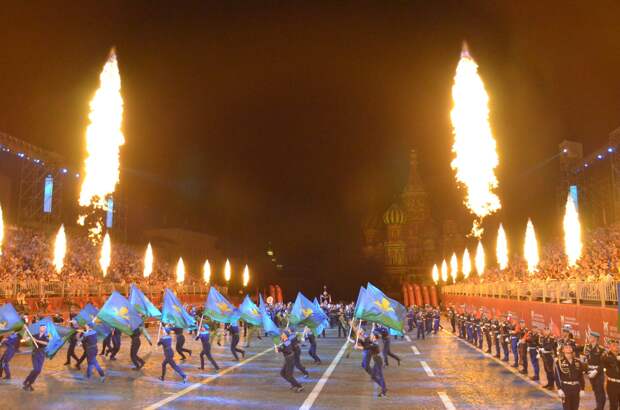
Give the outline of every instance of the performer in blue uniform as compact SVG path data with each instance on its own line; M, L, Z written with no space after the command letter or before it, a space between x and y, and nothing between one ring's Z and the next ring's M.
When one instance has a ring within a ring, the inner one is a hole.
M112 345L112 348L110 352L110 360L116 360L116 356L120 350L121 346L121 338L122 334L120 330L114 328L112 331L112 337L111 341Z
M285 360L282 368L280 372L281 377L283 378L291 384L291 388L296 392L303 392L303 387L294 377L295 358L294 357L295 355L291 339L289 339L289 334L286 330L281 333L280 337L282 342L276 349L277 351L282 353Z
M24 381L23 388L26 391L32 391L34 390L32 386L41 372L42 370L45 358L45 348L49 342L49 338L47 334L47 327L43 325L39 327L39 333L33 336L36 342L33 346L32 354L31 355L33 368Z
M192 355L192 351L184 348L185 341L185 337L183 333L183 329L178 327L172 329L174 332L176 336L176 349L177 353L181 356L181 360L185 362L186 358L185 353L188 353L190 357Z
M238 322L232 322L229 327L229 331L231 335L231 340L230 349L235 361L239 360L237 353L241 353L242 357L245 358L245 350L237 348L238 342L239 344L240 336Z
M100 377L100 381L103 382L105 381L105 375L97 360L97 354L98 350L97 345L97 334L95 330L93 330L94 325L91 323L87 323L85 326L85 330L82 335L82 340L85 348L87 364L87 368L86 377L90 379L94 367L98 373Z
M1 345L6 346L6 349L0 358L0 376L1 378L4 372L4 379L7 380L11 379L11 375L9 365L10 361L18 350L21 339L20 335L16 331L2 341Z
M204 359L205 357L209 360L216 371L219 370L219 367L214 359L211 354L211 348L209 327L206 323L202 325L202 328L194 340L200 340L202 345L202 351L200 352L200 356L201 364L200 369L204 371Z
M313 359L316 365L317 364L321 364L321 360L317 354L317 347L316 338L312 331L313 330L311 330L307 328L307 332L305 337L308 342L310 343L310 347L308 351L308 353Z
M176 363L174 360L174 352L172 348L172 338L169 334L171 329L167 327L164 328L164 335L159 339L158 345L162 346L164 354L164 359L162 362L162 374L160 378L163 382L165 380L166 366L169 365L182 377L184 384L188 379L188 377Z
M131 360L134 365L133 370L140 370L145 365L145 361L137 355L139 351L141 345L141 341L140 337L142 333L142 327L137 327L139 328L135 329L131 336L130 355Z

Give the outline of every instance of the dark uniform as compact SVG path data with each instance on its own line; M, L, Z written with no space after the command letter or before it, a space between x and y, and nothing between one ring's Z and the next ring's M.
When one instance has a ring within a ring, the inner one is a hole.
M159 340L158 345L162 346L164 353L164 359L162 362L162 373L160 379L164 381L166 373L166 366L169 365L182 377L184 382L188 381L187 380L187 376L177 364L174 360L174 352L172 348L172 338L168 334L164 334ZM167 333L168 330L164 331Z
M603 410L606 400L604 386L604 374L602 360L603 355L605 351L597 342L595 345L587 344L584 348L584 354L586 358L587 368L587 372L596 400L596 410ZM598 339L598 334L591 332L591 335Z
M241 353L242 357L245 357L245 350L237 348L240 338L238 323L234 323L229 326L229 331L231 335L231 339L230 350L233 355L235 360L238 361L239 359L236 353Z
M310 349L309 347L308 353L313 359L316 365L317 364L321 364L321 361L317 354L317 347L316 338L314 334L313 334L311 330L306 336L306 338L310 344Z
M186 357L184 353L188 353L191 357L192 351L184 348L185 341L185 337L183 333L183 328L177 328L179 327L171 329L175 332L176 338L176 342L175 346L177 353L181 356L181 360L186 360Z
M388 356L394 358L397 362L400 367L400 361L401 361L400 357L391 352L390 343L391 345L389 330L385 327L381 327L379 330L383 344L383 359L385 363L385 366L388 366Z
M423 312L418 312L416 316L417 339L420 339L420 336L423 340L425 337L425 330L424 325L425 327L424 320L424 316Z
M555 380L557 387L563 391L564 397L562 401L564 410L579 410L580 392L585 389L585 381L583 376L585 368L581 362L575 358L570 362L562 355L555 360Z
M41 372L42 370L45 358L45 349L49 340L48 335L45 333L42 334L40 333L33 336L36 341L39 345L33 345L33 348L31 356L33 369L28 375L24 381L23 386L24 390L30 391L34 390L32 386Z
M554 359L557 346L556 338L549 334L541 337L540 340L540 351L547 380L547 384L543 388L552 389L554 385Z
M116 360L116 356L120 350L121 346L121 338L122 334L120 330L119 330L115 328L113 329L112 330L112 340L111 338L112 347L110 353L110 360Z
M86 355L87 359L87 372L86 374L87 378L90 378L92 374L92 369L95 368L101 378L101 381L104 381L105 376L103 371L100 366L97 360L97 354L98 350L97 345L97 334L94 330L90 329L83 333L82 337Z
M526 334L525 343L526 341L527 351L534 371L534 375L531 380L538 381L539 379L539 367L538 352L540 341L539 335L534 329ZM527 362L527 356L524 361Z
M368 353L369 359L373 364L370 374L373 381L381 388L381 392L379 393L379 397L386 396L387 390L382 370L383 362L380 353L380 349L378 343L375 341L370 341L370 343L366 345L365 349L368 349Z
M511 336L510 335L510 323L504 320L499 327L499 333L500 341L503 353L502 361L509 362L509 345Z
M208 328L208 327L203 326L203 330L197 335L195 339L201 341L202 349L200 354L200 358L201 364L200 369L204 371L204 358L206 357L211 363L213 367L217 370L219 370L219 367L215 361L211 354L210 334Z
M75 352L76 347L78 342L78 337L77 332L73 332L67 341L69 342L68 349L66 355L66 361L64 365L71 365L71 357L77 362L79 362L80 358L78 358ZM71 329L77 330L77 327L72 320L71 325Z
M301 348L298 340L296 334L293 333L290 337L291 343L293 347L294 357L294 363L296 368L301 371L304 376L306 377L310 376L308 372L301 362Z
M142 333L142 327L137 327L139 328L135 329L131 336L130 355L131 360L134 365L134 370L139 370L145 365L145 361L137 355L139 351L141 345L141 341L140 337Z
M619 410L620 406L620 357L618 351L614 352L610 350L603 356L602 361L607 377L607 393L609 400L610 410Z
M102 356L106 355L106 356L111 352L112 348L111 342L112 338L112 332L111 332L103 339L102 350L100 354ZM81 363L82 358L81 358L79 363L77 364Z
M291 339L287 339L282 343L278 347L278 351L282 353L284 357L284 363L282 368L280 372L281 377L291 384L291 388L295 389L298 392L302 391L303 389L302 385L295 379L293 374L295 365L295 355Z
M9 365L10 361L18 350L21 339L18 333L13 333L2 341L1 345L7 346L4 352L0 358L0 376L1 378L4 372L4 380L10 380L11 376Z

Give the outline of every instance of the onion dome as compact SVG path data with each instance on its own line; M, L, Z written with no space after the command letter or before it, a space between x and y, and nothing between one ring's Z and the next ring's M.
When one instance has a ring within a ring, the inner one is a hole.
M406 219L405 214L401 208L396 202L383 214L383 220L386 225L400 225L405 224Z

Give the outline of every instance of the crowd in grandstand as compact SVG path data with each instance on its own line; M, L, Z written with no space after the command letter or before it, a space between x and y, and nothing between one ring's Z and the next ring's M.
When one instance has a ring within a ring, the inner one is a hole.
M27 284L36 286L37 283L54 283L63 282L75 292L93 285L106 282L113 282L121 286L132 283L147 284L167 283L173 280L173 270L168 263L156 260L154 269L148 279L143 278L143 264L144 250L138 250L128 245L116 242L112 248L112 257L107 276L103 278L99 264L100 246L94 246L85 235L68 235L67 253L63 270L58 274L53 265L53 257L54 235L32 229L9 227L5 232L0 261L0 283L4 286L14 286L16 282L21 285ZM18 299L24 296L22 292L18 292Z
M555 280L578 279L587 281L614 280L620 279L620 273L618 269L619 259L618 250L620 246L620 224L607 227L599 228L587 233L584 238L582 256L575 267L569 268L560 238L554 242L542 246L540 254L540 262L536 272L528 272L526 263L523 257L516 255L512 257L507 268L501 270L496 267L487 268L482 278L483 282L547 280ZM477 283L482 279L476 275L472 275L467 279L471 283Z

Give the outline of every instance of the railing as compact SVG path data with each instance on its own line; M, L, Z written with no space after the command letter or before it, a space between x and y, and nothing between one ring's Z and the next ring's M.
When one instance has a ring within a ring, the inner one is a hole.
M521 300L538 301L549 303L565 303L584 304L605 306L618 304L618 299L616 282L612 280L595 281L563 280L534 280L526 282L503 282L474 284L460 283L443 286L441 292L446 295L478 296Z
M34 280L19 281L7 281L0 283L0 299L55 297L90 296L105 296L117 291L125 295L129 294L130 283L92 282L70 283L59 281L50 282ZM208 293L210 286L203 283L177 284L173 281L165 282L137 284L140 289L147 295L161 294L165 287L172 289L178 294L182 295L193 294L200 295ZM227 294L228 288L217 286L218 290L223 294Z

